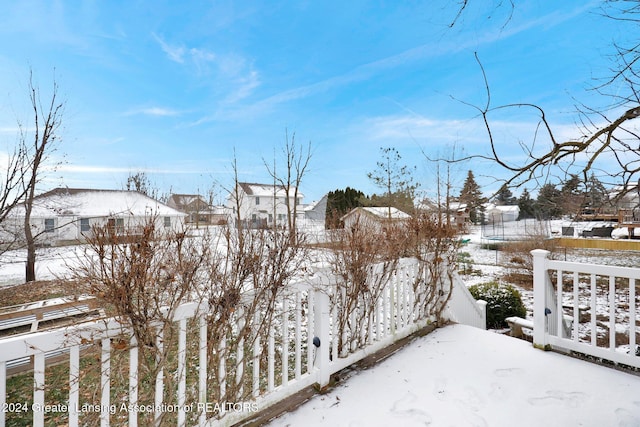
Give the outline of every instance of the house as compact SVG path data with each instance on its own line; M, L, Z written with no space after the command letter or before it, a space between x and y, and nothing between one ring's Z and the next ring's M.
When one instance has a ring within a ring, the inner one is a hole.
M134 233L135 229L147 223L154 216L160 228L177 232L183 228L186 215L156 200L136 191L57 188L34 198L31 220L31 226L40 244L52 245L84 241L90 237L94 226L112 226L116 232L123 235ZM15 229L23 227L24 217L24 205L19 205L14 209L9 225Z
M411 216L394 207L358 207L341 217L345 230L354 230L357 228L369 227L378 232L383 231L387 226L404 225Z
M296 220L304 218L304 212L302 204L303 194L298 192L296 197L296 187L290 187L288 195L285 186L254 183L238 182L236 187L238 191L234 190L228 195L227 206L231 211L236 220L251 228L286 227L289 222L287 218L288 212L294 213L298 216ZM287 199L290 208L287 210Z
M518 219L520 212L519 206L515 205L508 205L500 206L490 203L485 205L485 222L491 224L495 224L514 221Z
M319 201L315 201L304 207L304 211L305 219L308 220L318 222L324 224L326 216L326 212L328 197L326 193Z
M181 194L172 194L169 198L167 204L170 207L187 214L186 223L209 225L219 225L227 223L227 209L222 206L211 206L201 195Z

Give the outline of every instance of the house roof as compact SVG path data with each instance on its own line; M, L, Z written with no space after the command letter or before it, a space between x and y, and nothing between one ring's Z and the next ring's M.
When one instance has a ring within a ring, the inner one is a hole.
M321 199L314 201L313 201L304 207L305 212L306 211L309 211L314 210L317 206L323 202L326 204L327 195L325 194Z
M100 217L107 216L142 216L149 215L172 216L185 216L185 214L139 192L122 190L103 190L68 188L57 188L35 197L32 215L34 217L67 216ZM17 207L16 216L24 215L24 205Z
M409 219L410 215L394 207L357 207L342 217L341 220L343 220L349 216L361 213L383 220L389 218L389 212L392 220L400 220Z
M518 205L496 205L490 204L486 207L487 211L496 211L504 213L519 213L520 209Z
M284 197L285 193L285 188L281 185L275 185L255 183L238 182L238 184L245 194L255 196L273 197L275 188L276 196L280 197ZM293 196L293 192L295 191L295 187L292 186L290 189L290 196ZM303 194L299 192L298 196L303 198Z
M175 205L179 207L188 205L196 201L199 201L206 204L206 202L201 195L191 194L171 194L168 201L172 201Z

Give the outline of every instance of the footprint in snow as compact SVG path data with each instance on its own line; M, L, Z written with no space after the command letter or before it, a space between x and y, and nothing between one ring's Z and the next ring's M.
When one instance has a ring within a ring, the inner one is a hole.
M394 414L399 416L411 418L425 425L430 425L432 421L432 417L425 411L417 407L418 405L416 395L408 391L402 398L394 403L390 411Z
M529 398L528 402L534 406L544 406L560 404L571 407L580 407L587 399L587 394L580 392L565 392L557 390L551 390L546 392L547 395L543 397Z

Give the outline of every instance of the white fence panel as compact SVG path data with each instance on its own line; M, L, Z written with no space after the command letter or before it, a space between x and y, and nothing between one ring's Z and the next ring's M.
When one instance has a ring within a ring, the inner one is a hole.
M535 249L532 253L534 257L534 346L544 349L553 348L562 351L575 352L596 358L640 369L640 358L637 354L637 312L636 284L640 276L640 269L560 261L548 259L549 251ZM588 316L580 314L589 312Z

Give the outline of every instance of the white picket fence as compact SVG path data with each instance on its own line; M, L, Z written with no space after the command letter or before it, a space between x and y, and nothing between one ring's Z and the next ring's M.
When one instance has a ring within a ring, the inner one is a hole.
M367 319L364 327L342 332L342 336L358 334L367 343L356 348L339 349L338 318L340 307L333 304L326 277L293 286L280 297L278 316L270 320L257 318L251 319L254 323L271 322L266 344L256 337L251 345L237 345L230 360L221 361L218 366L209 366L211 347L221 352L228 344L225 339L215 343L209 343L208 320L211 314L208 301L184 304L175 311L171 320L177 332L176 371L161 370L155 379L154 403L151 408L143 406L138 398L141 390L139 364L140 350L130 330L114 318L29 334L15 336L0 340L0 407L0 427L11 425L12 412L24 409L32 414L32 426L44 426L59 410L64 412L64 420L70 427L82 425L85 410L97 411L101 426L118 425L138 426L140 410L152 412L157 425L163 412L171 412L177 426L192 425L207 426L232 425L314 384L324 387L329 383L331 375L375 352L421 329L434 320L432 316L419 316L413 288L418 270L416 261L404 260L382 293L375 308L359 318ZM31 356L33 363L33 395L23 408L23 402L7 401L8 368L12 361ZM47 361L49 355L55 353L58 359L61 352L68 354L68 401L53 405L45 399ZM462 282L457 278L453 284L453 295L445 314L454 320L481 327L485 324L483 309L478 307ZM84 348L93 343L99 350L100 384L91 385L100 399L88 405L81 389L81 364ZM125 398L112 399L113 368L112 359L117 342L120 348L123 336L127 342L128 360L128 386ZM171 376L176 385L173 396L167 396L165 376ZM212 388L216 388L217 395L226 397L226 402L212 402L209 397ZM155 344L159 349L167 343L159 326ZM238 401L227 392L233 385L238 392ZM217 370L217 381L211 381L211 370ZM250 321L237 312L239 323Z
M636 356L638 311L636 287L640 282L640 269L634 268L587 264L553 260L549 259L549 252L545 250L533 250L532 254L534 259L534 317L533 340L535 346L544 349L555 349L566 352L574 352L623 365L640 368L640 357ZM606 342L601 342L608 335Z

